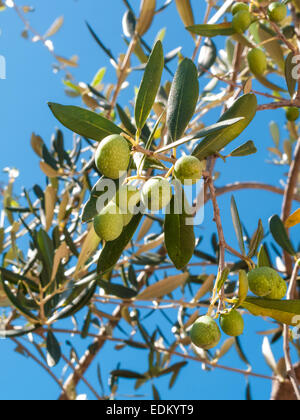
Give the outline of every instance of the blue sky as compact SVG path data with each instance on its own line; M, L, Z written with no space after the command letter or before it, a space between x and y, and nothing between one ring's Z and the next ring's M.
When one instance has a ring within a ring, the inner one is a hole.
M53 74L51 67L53 59L46 49L39 44L33 44L21 38L22 24L13 10L0 14L0 26L2 33L0 40L0 54L7 59L7 80L0 80L0 101L1 117L0 134L2 149L0 156L0 170L5 167L17 167L22 174L16 185L17 189L24 185L28 188L37 182L44 186L44 180L38 166L38 159L29 146L32 131L42 136L47 144L57 124L47 106L47 101L80 105L80 101L66 97L61 80L63 74ZM61 31L53 39L57 53L69 57L75 54L80 56L79 68L72 71L78 81L90 82L100 67L109 66L104 81L115 81L115 72L110 66L106 57L91 38L85 25L85 19L89 22L104 42L116 54L126 48L121 36L122 27L121 22L125 9L122 0L103 1L99 0L46 0L42 1L31 0L37 12L28 14L32 26L43 34L58 16L64 15L65 23ZM268 123L271 119L276 120L281 128L281 136L285 138L283 110L258 114L255 121L233 145L237 146L248 140L254 140L259 151L257 155L242 159L233 159L226 163L218 163L218 170L222 173L218 184L255 180L270 183L278 186L287 169L266 164L267 148L272 146ZM55 399L58 394L57 386L34 364L13 351L14 347L9 341L0 342L0 399ZM203 372L199 364L190 363L181 376L173 390L169 393L165 379L157 384L163 399L245 399L245 379L238 375L218 370ZM280 213L281 198L265 192L248 191L235 194L242 218L247 221L249 232L254 232L260 217L267 231L267 220L273 213ZM166 52L182 45L184 55L191 56L193 49L192 38L184 29L173 4L166 13L158 16L154 25L147 35L148 44L152 44L159 29L168 25L164 46ZM273 325L249 316L246 320L247 336L242 341L256 372L271 374L270 370L265 364L261 353L262 337L255 333L266 329ZM122 359L122 368L142 370L146 354L133 351L112 352L113 345L108 344L98 358L104 377L117 366L113 356ZM226 237L236 246L230 214L230 195L219 200L223 219ZM203 247L209 250L211 233L215 231L210 205L207 205L204 225L198 228L198 235L208 233ZM254 399L267 399L270 394L271 384L263 380L251 379L252 391ZM134 85L138 85L142 73L132 76L129 90L120 96L120 102L125 105L127 100L132 97ZM245 368L233 350L222 360L222 364ZM198 23L203 19L205 1L194 0ZM132 384L123 379L120 389L123 394L132 394ZM88 374L88 379L97 387L95 366ZM218 117L215 111L205 118L205 123L215 123ZM281 343L274 345L274 351L277 356L281 354ZM151 391L148 385L141 392L151 398ZM67 143L71 144L72 134L65 129ZM78 350L84 351L84 343L79 341ZM1 174L0 181L6 181L5 175ZM87 392L83 386L80 392ZM175 312L171 317L176 320ZM166 330L171 326L166 324Z

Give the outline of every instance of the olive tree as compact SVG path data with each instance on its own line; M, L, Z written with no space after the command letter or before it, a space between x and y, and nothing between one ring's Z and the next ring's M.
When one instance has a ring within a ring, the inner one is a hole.
M53 114L61 125L53 136L51 144L46 144L39 135L32 134L31 146L40 159L40 170L46 177L45 185L35 185L17 200L13 188L17 170L9 170L9 182L4 191L1 233L1 305L5 308L1 321L0 337L13 341L20 352L32 359L48 372L60 389L60 400L78 399L77 386L82 383L87 387L90 398L101 400L118 398L118 388L121 381L134 380L136 391L150 381L154 399L164 398L159 379L168 375L171 389L187 363L194 364L196 369L224 369L249 378L256 377L273 382L273 399L300 399L299 367L291 355L291 346L300 352L298 331L300 304L298 292L299 250L290 234L300 221L299 210L293 213L293 204L300 201L299 188L300 153L299 130L300 86L298 82L298 63L300 56L300 2L296 0L280 2L262 0L241 2L208 0L196 3L194 12L190 0L168 0L163 4L155 0L141 0L139 10L124 0L123 32L128 49L117 57L97 34L97 28L87 27L93 39L107 56L107 64L115 67L118 83L104 83L105 68L100 68L91 84L77 83L69 70L76 65L76 57L66 59L56 54L50 38L63 24L59 18L44 36L36 35L22 9L12 1L2 2L15 9L25 24L24 38L31 33L47 47L56 60L55 71L64 71L66 92L70 97L82 97L84 107L70 106L49 102L49 117ZM277 180L271 185L253 181L219 185L217 168L220 161L229 164L233 158L246 160L260 148L255 141L242 142L241 135L250 124L254 125L258 113L280 109L285 112L287 140L281 145L278 125L274 122L269 123L274 144L270 149L273 163L288 168L283 185ZM257 220L257 230L250 235L239 214L237 201L231 197L232 228L237 238L238 248L226 238L219 202L226 195L250 189L283 196L282 206L267 220ZM269 377L255 372L250 367L240 335L248 336L243 317L248 314L260 320L271 319L272 343L282 340L282 359L275 361L268 336L264 339L263 354L272 371ZM181 47L167 53L164 48L164 30L149 45L144 38L159 13L167 13L173 2L176 6L182 23L189 33L194 52L189 58ZM116 343L108 390L97 363L101 351L108 342ZM119 352L127 348L144 358L145 371L136 372L118 363ZM214 231L203 229L203 236L212 241L212 250L202 249L202 237L198 237L197 217L209 203L205 216L215 221ZM234 347L248 368L244 370L220 364L220 360ZM121 92L129 86L133 74L140 79L130 103L121 103ZM85 379L88 368L97 372L101 388ZM76 348L78 336L86 341L86 351L80 355ZM73 132L73 149L67 148L64 137ZM171 324L168 331L162 329L159 316ZM58 368L63 368L63 381L57 377ZM199 79L206 81L205 89L199 89ZM192 188L198 194L191 199ZM216 122L216 111L221 114Z

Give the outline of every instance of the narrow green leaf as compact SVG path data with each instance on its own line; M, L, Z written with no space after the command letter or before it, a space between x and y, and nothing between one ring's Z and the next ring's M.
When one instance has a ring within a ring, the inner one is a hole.
M200 51L200 53L198 61L198 67L199 77L200 77L206 73L206 70L208 70L212 67L216 60L217 56L217 50L216 46L212 40L208 38L206 38L204 44Z
M177 269L183 269L190 261L193 256L195 248L195 240L194 227L187 224L187 217L183 212L178 209L175 197L173 197L171 202L170 211L166 216L165 221L165 242L168 254Z
M253 258L256 254L259 246L264 237L264 231L263 227L262 222L263 221L259 220L258 227L252 239L251 239L248 256L249 258Z
M6 339L13 338L22 337L35 331L40 328L40 325L37 325L33 326L29 326L12 330L0 330L0 338L2 339Z
M207 136L195 149L193 153L200 161L220 151L243 132L255 117L257 109L257 100L255 94L246 94L239 98L234 103L222 116L219 121L220 122L239 117L244 117L244 120L232 126L225 128L218 133Z
M236 306L237 307L241 306L247 297L249 289L248 277L246 272L244 270L240 270L239 273L239 287L238 302Z
M98 267L97 269L99 274L103 274L112 269L120 258L124 250L131 240L135 233L143 216L142 213L134 216L132 220L128 226L124 228L123 232L120 237L116 240L111 242L107 242L104 247L100 255L98 262Z
M193 25L186 28L189 31L195 34L211 38L220 35L225 36L229 36L235 34L235 30L233 28L231 23L223 23L219 24L205 24Z
M46 343L47 349L47 360L48 366L52 368L56 366L59 362L61 358L61 350L60 345L57 340L53 333L49 330L47 337Z
M197 68L193 62L188 59L184 59L179 66L175 75L172 85L167 108L167 124L170 141L172 142L176 141L182 137L190 121L194 114L199 96L199 88Z
M135 119L137 128L140 133L144 126L151 111L160 85L162 74L164 67L164 57L162 44L159 40L155 46L150 56L145 70L144 75L137 97L135 109Z
M1 279L4 291L7 297L13 306L17 309L27 318L34 323L38 323L38 318L33 314L26 308L25 308L19 300L14 294L11 290L10 286L9 286L8 282L4 281L3 277L1 274Z
M279 127L277 123L273 121L271 121L270 124L270 130L272 137L274 143L277 149L279 147L280 139L280 132Z
M146 379L144 375L139 373L128 370L125 370L119 369L111 372L111 375L115 377L130 379Z
M262 245L258 254L258 267L272 267L272 265L265 245Z
M180 146L193 140L202 138L212 134L216 134L226 128L234 126L241 121L245 119L244 117L238 117L240 118L235 118L233 119L220 122L207 127L206 127L195 134L187 136L179 140L161 148L161 149L157 150L156 153L162 153L166 151L170 150L174 148L178 148Z
M282 71L284 68L284 56L280 41L273 38L276 38L276 33L269 28L265 25L261 24L259 24L258 29L258 37L259 35L260 42L269 41L264 44L264 47L268 55L271 57L275 64L277 64ZM273 39L272 42L268 40Z
M100 141L106 137L113 134L121 134L122 130L109 120L96 113L79 107L71 106L66 106L54 103L49 103L49 106L55 117L66 127L72 131L82 136L93 140Z
M153 398L154 401L160 401L161 399L158 389L156 388L154 384L152 384L152 388Z
M100 287L104 289L105 293L109 295L118 297L122 299L131 299L137 296L137 292L135 290L125 287L124 286L106 282L106 281L101 280L97 283L101 286Z
M226 268L222 271L218 280L217 287L217 294L221 290L227 280L230 273L230 268L226 267L224 267Z
M231 152L230 156L233 157L242 157L251 155L257 153L257 149L253 141L249 141L244 144Z
M286 230L283 223L279 217L279 216L275 215L270 218L269 222L270 230L272 234L273 237L277 243L279 245L287 252L291 255L295 256L296 252L289 238Z
M290 52L287 57L285 61L285 77L288 88L289 93L291 97L292 98L293 98L296 90L297 81L298 80L293 77L293 72L295 65L293 62L294 57L294 53Z
M256 75L256 79L264 86L270 89L278 92L282 92L285 93L286 91L287 90L270 81L265 77L264 76L260 76Z
M234 227L237 239L238 239L239 246L242 253L244 255L246 254L244 241L243 234L242 224L241 223L237 207L234 197L232 195L231 202L231 213Z
M243 305L249 312L256 316L267 317L271 318L281 323L286 324L292 326L297 326L300 313L300 300L281 301L279 300L271 300L260 298L256 298L248 297L245 301Z

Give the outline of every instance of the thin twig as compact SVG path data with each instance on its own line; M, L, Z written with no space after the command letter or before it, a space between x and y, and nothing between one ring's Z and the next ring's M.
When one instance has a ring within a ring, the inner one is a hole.
M294 390L296 397L300 402L300 390L299 385L294 367L292 362L290 350L290 330L288 325L284 325L284 335L283 333L284 341L284 351L287 373ZM291 300L295 297L295 293L297 282L299 267L299 262L297 261L294 268L292 276L290 282L289 289L287 295L287 300Z

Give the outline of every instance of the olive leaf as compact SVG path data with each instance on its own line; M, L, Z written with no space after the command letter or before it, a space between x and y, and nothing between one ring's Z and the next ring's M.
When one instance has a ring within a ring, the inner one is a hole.
M204 128L196 133L191 135L189 135L179 140L165 146L156 151L156 153L163 153L174 148L178 148L180 146L193 140L202 138L208 136L206 135L216 134L226 128L234 126L241 121L245 119L244 117L238 117L240 118L235 118L228 120L222 121L212 125Z
M138 130L141 131L145 124L153 106L158 90L160 86L161 79L164 66L164 57L162 45L159 40L155 45L155 46L149 58L145 71L144 75L137 97L135 108L135 119L136 125Z
M237 307L241 306L244 302L247 297L249 289L249 286L247 274L244 270L240 270L239 273L239 287L238 298L238 302L236 306Z
M198 67L199 77L200 77L207 72L206 71L210 69L212 67L216 60L217 56L217 50L216 46L213 41L209 38L206 38L202 47L200 51L198 62Z
M152 285L147 288L141 293L135 299L141 301L153 300L167 295L175 290L180 286L185 284L189 277L189 273L185 273L179 275L168 277Z
M193 256L195 248L195 235L193 226L187 224L187 217L185 213L177 208L176 198L173 196L170 207L170 212L166 215L165 222L165 242L168 254L177 269L183 269L189 262Z
M49 107L56 118L66 127L72 131L82 136L93 140L100 141L106 137L113 134L122 134L122 129L118 127L111 121L94 112L75 106L66 106L54 103L49 103Z
M221 273L217 282L217 293L219 293L222 288L227 280L230 273L230 269L229 267L225 267L225 268Z
M280 40L274 39L276 36L276 33L266 26L266 25L260 24L258 26L258 36L261 42L269 41L264 44L264 47L268 54L272 59L279 67L282 71L283 70L285 65L284 62L284 57L283 50L279 41ZM269 40L273 39L272 41Z
M188 59L184 59L180 64L175 75L172 85L167 108L167 125L170 142L176 141L182 137L190 121L194 114L199 96L199 87L197 69L194 63Z
M281 323L286 324L292 326L296 326L297 324L296 318L300 315L300 300L279 301L281 300L271 300L260 298L256 298L248 297L242 305L252 314L256 316L269 317Z
M295 65L293 62L294 54L293 52L290 52L287 57L285 61L285 77L288 88L289 93L291 97L292 99L293 97L296 89L297 81L293 76L293 72Z
M284 224L286 228L290 228L295 226L299 224L300 222L300 209L298 209L293 213L291 214L285 222Z
M193 25L195 22L194 20L194 16L190 0L175 0L178 12L185 27Z
M279 217L278 215L275 215L270 218L269 223L270 230L272 234L273 237L277 243L279 245L287 252L291 255L296 255L296 252L289 238L286 230L283 223Z
M263 227L262 222L263 221L259 220L258 227L255 233L252 238L250 243L248 257L251 258L255 256L257 252L259 246L264 237L264 231Z
M246 94L237 99L234 103L222 116L219 121L220 122L239 117L245 117L240 122L232 126L225 128L215 135L213 134L206 137L195 149L193 153L200 161L220 151L243 132L255 117L257 109L257 100L255 94Z
M219 24L203 24L188 26L186 29L191 32L198 35L211 38L220 35L225 36L229 36L235 34L235 30L233 28L231 23L223 23Z
M52 368L56 366L59 362L61 358L61 349L59 344L55 336L54 335L51 330L49 330L46 341L47 353L47 360L48 366Z
M230 155L232 157L242 157L251 155L257 153L257 149L253 141L249 141L244 144L231 152Z
M278 148L280 141L280 132L279 127L277 123L273 121L271 121L270 124L270 130L273 141L276 147Z
M105 293L109 295L118 297L122 299L131 299L135 297L136 297L137 293L135 290L117 284L109 283L103 280L99 280L98 283L100 287L104 289Z
M234 197L232 195L231 202L231 213L235 231L237 239L238 239L239 246L242 253L244 255L246 254L244 241L243 234L242 224L241 223L237 207Z
M261 245L260 252L259 250L258 257L258 267L272 267L272 266L269 255L267 251L267 249L265 245Z

